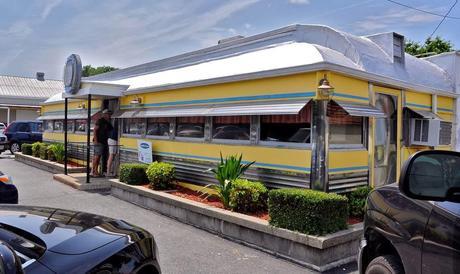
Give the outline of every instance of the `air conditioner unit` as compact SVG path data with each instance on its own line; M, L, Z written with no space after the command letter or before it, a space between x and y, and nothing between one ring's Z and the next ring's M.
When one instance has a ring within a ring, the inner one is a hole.
M434 119L427 119L411 118L410 121L410 130L411 128L410 135L410 145L434 146L438 146L439 142L440 120Z

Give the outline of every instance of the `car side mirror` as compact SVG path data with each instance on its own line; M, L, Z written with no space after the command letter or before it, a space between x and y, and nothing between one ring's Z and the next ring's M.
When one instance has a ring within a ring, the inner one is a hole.
M21 262L19 258L14 251L9 245L2 241L0 241L0 273L9 274L22 274L24 273Z
M422 200L443 201L460 202L460 152L431 150L429 151L421 151L414 154L407 160L402 169L399 182L399 188L402 193L411 198Z

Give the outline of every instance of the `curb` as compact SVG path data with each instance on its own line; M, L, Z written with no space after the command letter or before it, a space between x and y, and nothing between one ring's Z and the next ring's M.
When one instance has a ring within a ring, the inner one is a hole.
M205 230L231 240L263 251L317 271L325 271L355 260L363 228L362 223L349 226L349 229L322 236L313 236L271 226L264 220L254 217L214 207L163 192L151 190L140 186L133 186L121 183L116 179L112 179L111 195L142 207Z

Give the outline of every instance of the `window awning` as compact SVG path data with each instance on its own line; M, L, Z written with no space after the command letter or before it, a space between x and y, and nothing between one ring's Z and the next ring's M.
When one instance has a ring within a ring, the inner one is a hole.
M411 112L420 118L430 119L434 119L441 120L443 119L436 114L430 111L424 110L415 109L415 108L406 107L406 109L410 110Z
M115 113L112 117L119 118L138 118L161 117L178 117L201 116L229 116L252 115L277 115L298 114L303 107L311 100L309 99L304 99L300 100L286 100L263 102L251 102L235 104L203 105L188 107L162 108L148 109L126 110Z
M61 113L57 114L50 114L48 115L46 114L37 118L39 120L64 120L64 113ZM87 119L87 110L83 110L85 111L70 113L68 113L68 119ZM92 110L91 112L91 116L93 117L101 111L97 110Z
M335 103L345 110L348 114L352 116L367 117L382 118L386 118L386 114L382 111L378 109L373 106L367 104L353 103L340 101L336 101L334 100Z

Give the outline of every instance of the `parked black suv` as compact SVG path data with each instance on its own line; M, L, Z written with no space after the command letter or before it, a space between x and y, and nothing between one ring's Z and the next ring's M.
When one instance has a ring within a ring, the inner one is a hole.
M42 141L42 122L36 121L14 121L4 130L4 134L7 136L11 153L20 152L22 143L33 143L37 141Z
M361 273L459 273L460 269L460 153L448 151L423 151L415 154L406 162L401 172L399 184L393 184L378 188L371 192L367 200L366 211L364 223L364 238L361 243L358 264Z

